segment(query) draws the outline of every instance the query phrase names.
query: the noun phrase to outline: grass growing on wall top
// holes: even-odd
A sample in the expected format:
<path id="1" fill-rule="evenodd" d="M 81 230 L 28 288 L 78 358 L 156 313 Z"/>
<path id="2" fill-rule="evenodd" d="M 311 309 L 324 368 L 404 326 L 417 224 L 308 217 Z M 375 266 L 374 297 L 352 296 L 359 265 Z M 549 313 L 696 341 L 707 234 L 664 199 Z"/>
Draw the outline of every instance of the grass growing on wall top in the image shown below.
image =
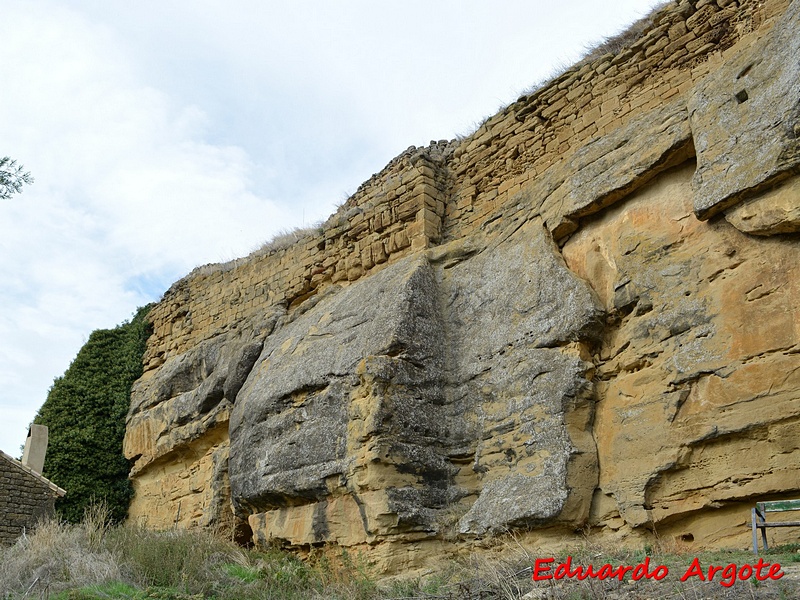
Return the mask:
<path id="1" fill-rule="evenodd" d="M 132 319 L 113 329 L 94 331 L 62 377 L 56 379 L 34 422 L 49 427 L 49 443 L 42 474 L 67 491 L 67 495 L 56 502 L 57 512 L 69 522 L 76 523 L 82 519 L 85 509 L 94 501 L 105 501 L 113 520 L 120 521 L 126 517 L 132 493 L 128 476 L 130 465 L 121 452 L 132 383 L 142 375 L 142 358 L 151 327 L 146 319 L 149 306 L 138 310 Z"/>

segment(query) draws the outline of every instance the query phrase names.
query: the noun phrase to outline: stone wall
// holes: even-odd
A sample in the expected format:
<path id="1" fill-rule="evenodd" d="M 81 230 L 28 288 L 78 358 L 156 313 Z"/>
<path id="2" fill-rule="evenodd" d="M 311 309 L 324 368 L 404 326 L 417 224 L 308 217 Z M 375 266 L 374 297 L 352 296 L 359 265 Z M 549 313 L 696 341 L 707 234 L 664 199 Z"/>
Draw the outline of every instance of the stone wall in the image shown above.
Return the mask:
<path id="1" fill-rule="evenodd" d="M 358 189 L 331 218 L 318 227 L 296 233 L 297 240 L 287 245 L 269 245 L 244 259 L 199 268 L 172 286 L 150 315 L 156 331 L 145 357 L 145 369 L 155 369 L 170 357 L 180 354 L 198 343 L 235 327 L 238 323 L 275 305 L 291 306 L 304 300 L 326 285 L 353 281 L 413 252 L 438 242 L 441 236 L 447 173 L 442 164 L 452 149 L 449 142 L 437 142 L 426 148 L 409 148 Z"/>
<path id="2" fill-rule="evenodd" d="M 297 233 L 297 242 L 277 250 L 266 247 L 250 256 L 224 264 L 202 266 L 172 286 L 151 314 L 156 331 L 144 361 L 148 371 L 199 343 L 231 328 L 248 316 L 276 305 L 293 305 L 332 283 L 351 282 L 417 250 L 468 234 L 501 214 L 499 210 L 521 191 L 558 170 L 577 171 L 581 166 L 580 151 L 586 152 L 588 143 L 630 124 L 632 129 L 643 123 L 658 128 L 666 104 L 675 115 L 684 111 L 687 93 L 730 55 L 740 38 L 751 44 L 787 8 L 787 0 L 684 1 L 669 5 L 650 17 L 651 25 L 633 44 L 576 65 L 543 87 L 523 97 L 483 123 L 475 133 L 459 141 L 441 141 L 424 148 L 410 147 L 364 184 L 319 228 Z M 623 149 L 633 163 L 630 179 L 641 183 L 694 154 L 687 125 L 657 155 L 635 162 L 642 148 Z M 546 205 L 539 209 L 558 240 L 576 228 L 575 220 L 593 213 L 630 190 L 623 186 L 606 190 L 594 204 L 559 213 Z M 548 181 L 557 190 L 563 181 Z M 564 201 L 559 195 L 548 204 Z"/>
<path id="3" fill-rule="evenodd" d="M 232 518 L 259 542 L 278 541 L 298 548 L 327 543 L 364 549 L 389 572 L 416 567 L 430 556 L 472 547 L 511 529 L 539 544 L 564 542 L 577 528 L 621 542 L 637 543 L 664 535 L 694 547 L 746 544 L 748 508 L 754 500 L 797 495 L 800 428 L 800 327 L 798 323 L 800 200 L 800 4 L 777 0 L 680 0 L 651 15 L 638 33 L 612 51 L 587 59 L 492 117 L 468 138 L 407 150 L 364 184 L 325 224 L 286 247 L 268 247 L 236 262 L 199 268 L 173 286 L 150 314 L 154 322 L 142 379 L 135 383 L 125 442 L 136 493 L 130 515 L 155 527 L 206 525 Z"/>
<path id="4" fill-rule="evenodd" d="M 12 544 L 24 533 L 33 529 L 41 518 L 54 514 L 54 503 L 56 498 L 65 494 L 63 490 L 4 453 L 0 452 L 0 544 Z"/>
<path id="5" fill-rule="evenodd" d="M 451 166 L 454 179 L 445 214 L 445 238 L 457 238 L 481 226 L 488 219 L 497 218 L 497 210 L 524 189 L 559 171 L 577 171 L 590 161 L 581 161 L 579 155 L 595 140 L 616 132 L 629 123 L 643 123 L 656 129 L 664 118 L 658 111 L 666 105 L 684 102 L 695 85 L 715 70 L 742 45 L 750 45 L 789 4 L 786 0 L 746 0 L 692 1 L 671 2 L 648 18 L 648 26 L 637 40 L 619 49 L 579 63 L 546 85 L 522 97 L 491 118 L 455 149 Z M 559 214 L 555 209 L 562 200 L 558 194 L 539 209 L 557 240 L 576 229 L 576 221 L 598 210 L 627 190 L 621 188 L 604 190 L 591 206 L 579 206 Z M 617 154 L 630 159 L 631 179 L 637 175 L 651 178 L 694 152 L 679 144 L 663 148 L 661 153 L 647 161 L 638 158 L 643 148 L 619 148 Z M 539 191 L 543 197 L 557 190 L 558 180 Z"/>

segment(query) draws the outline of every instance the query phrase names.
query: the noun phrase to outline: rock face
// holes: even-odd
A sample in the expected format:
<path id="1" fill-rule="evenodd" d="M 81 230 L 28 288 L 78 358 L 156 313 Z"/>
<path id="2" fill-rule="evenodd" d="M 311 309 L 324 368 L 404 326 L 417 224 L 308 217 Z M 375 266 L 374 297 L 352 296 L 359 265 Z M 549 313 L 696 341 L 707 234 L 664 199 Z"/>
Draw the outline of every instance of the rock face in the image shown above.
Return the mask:
<path id="1" fill-rule="evenodd" d="M 654 527 L 659 533 L 692 540 L 712 540 L 718 544 L 739 544 L 747 530 L 749 500 L 783 492 L 795 492 L 798 485 L 797 460 L 800 456 L 798 400 L 800 391 L 800 301 L 796 293 L 800 280 L 800 246 L 794 238 L 761 239 L 747 236 L 723 221 L 704 223 L 693 217 L 691 185 L 692 164 L 669 173 L 590 225 L 568 241 L 563 250 L 568 265 L 593 285 L 609 314 L 614 316 L 599 350 L 596 390 L 600 399 L 594 429 L 600 463 L 600 479 L 591 524 L 616 528 Z"/>
<path id="2" fill-rule="evenodd" d="M 588 428 L 594 405 L 587 373 L 593 366 L 581 358 L 580 341 L 596 339 L 601 311 L 592 289 L 568 270 L 540 223 L 529 223 L 509 237 L 487 246 L 482 238 L 461 241 L 402 259 L 374 276 L 342 289 L 333 288 L 277 322 L 236 401 L 231 418 L 229 475 L 235 505 L 261 543 L 277 538 L 298 546 L 334 540 L 347 545 L 370 544 L 401 538 L 432 540 L 449 524 L 464 534 L 481 535 L 514 526 L 559 521 L 578 525 L 586 518 L 597 478 L 596 449 Z M 456 524 L 453 506 L 462 506 L 466 513 Z"/>
<path id="3" fill-rule="evenodd" d="M 721 68 L 698 85 L 690 96 L 689 105 L 698 163 L 694 179 L 695 197 L 695 210 L 699 218 L 707 218 L 723 209 L 800 171 L 800 70 L 800 38 L 797 34 L 797 25 L 800 20 L 800 5 L 791 2 L 784 17 L 769 36 L 736 54 Z"/>
<path id="4" fill-rule="evenodd" d="M 478 548 L 507 531 L 536 544 L 567 542 L 576 531 L 637 545 L 656 536 L 692 547 L 747 546 L 749 507 L 756 501 L 800 494 L 800 290 L 800 159 L 798 152 L 800 5 L 780 0 L 696 3 L 683 0 L 660 10 L 640 37 L 618 52 L 588 59 L 501 112 L 466 139 L 407 150 L 369 181 L 319 230 L 306 232 L 292 246 L 268 248 L 230 264 L 202 267 L 174 285 L 150 314 L 155 326 L 145 359 L 145 373 L 134 389 L 125 445 L 136 493 L 130 517 L 160 528 L 234 522 L 241 536 L 302 549 L 329 543 L 364 551 L 388 573 L 419 567 L 432 557 Z"/>
<path id="5" fill-rule="evenodd" d="M 154 377 L 151 371 L 134 384 L 124 444 L 126 455 L 135 461 L 131 472 L 137 502 L 132 504 L 129 518 L 153 527 L 161 527 L 217 524 L 229 514 L 230 497 L 227 468 L 229 443 L 228 426 L 232 405 L 261 350 L 265 338 L 278 316 L 276 311 L 272 316 L 203 342 L 190 350 L 165 362 Z M 151 510 L 152 506 L 170 506 L 169 510 Z"/>

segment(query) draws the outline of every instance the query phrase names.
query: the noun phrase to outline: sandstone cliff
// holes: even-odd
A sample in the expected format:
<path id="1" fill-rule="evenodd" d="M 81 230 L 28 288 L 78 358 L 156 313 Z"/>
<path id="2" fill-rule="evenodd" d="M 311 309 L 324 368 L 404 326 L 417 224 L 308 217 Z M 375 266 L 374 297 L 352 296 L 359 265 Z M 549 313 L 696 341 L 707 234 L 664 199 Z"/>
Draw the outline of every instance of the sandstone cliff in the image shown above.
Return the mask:
<path id="1" fill-rule="evenodd" d="M 467 139 L 408 149 L 365 184 L 323 226 L 287 248 L 269 248 L 232 263 L 202 267 L 175 284 L 150 314 L 154 324 L 142 378 L 135 384 L 125 443 L 136 493 L 130 516 L 154 527 L 205 525 L 232 519 L 244 535 L 301 548 L 326 543 L 365 549 L 389 571 L 419 566 L 431 554 L 470 548 L 509 530 L 541 543 L 567 539 L 577 531 L 636 543 L 657 536 L 693 546 L 746 546 L 752 501 L 800 494 L 800 177 L 800 3 L 783 0 L 680 0 L 656 12 L 641 35 L 619 51 L 586 60 L 491 118 Z"/>

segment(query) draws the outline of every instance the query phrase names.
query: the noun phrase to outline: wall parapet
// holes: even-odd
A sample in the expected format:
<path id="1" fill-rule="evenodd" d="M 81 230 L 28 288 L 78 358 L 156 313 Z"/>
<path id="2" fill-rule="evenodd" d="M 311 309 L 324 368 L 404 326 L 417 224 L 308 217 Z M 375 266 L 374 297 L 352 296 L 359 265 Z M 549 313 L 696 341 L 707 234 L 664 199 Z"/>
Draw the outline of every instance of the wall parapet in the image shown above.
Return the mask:
<path id="1" fill-rule="evenodd" d="M 446 162 L 452 152 L 453 143 L 441 141 L 424 148 L 411 147 L 389 163 L 386 168 L 366 182 L 328 220 L 288 246 L 274 248 L 269 244 L 247 257 L 222 264 L 199 267 L 171 287 L 148 315 L 154 325 L 154 332 L 144 358 L 145 370 L 151 370 L 200 341 L 220 334 L 253 314 L 273 306 L 292 306 L 312 296 L 328 285 L 349 283 L 413 252 L 439 242 L 441 238 L 448 176 Z"/>

